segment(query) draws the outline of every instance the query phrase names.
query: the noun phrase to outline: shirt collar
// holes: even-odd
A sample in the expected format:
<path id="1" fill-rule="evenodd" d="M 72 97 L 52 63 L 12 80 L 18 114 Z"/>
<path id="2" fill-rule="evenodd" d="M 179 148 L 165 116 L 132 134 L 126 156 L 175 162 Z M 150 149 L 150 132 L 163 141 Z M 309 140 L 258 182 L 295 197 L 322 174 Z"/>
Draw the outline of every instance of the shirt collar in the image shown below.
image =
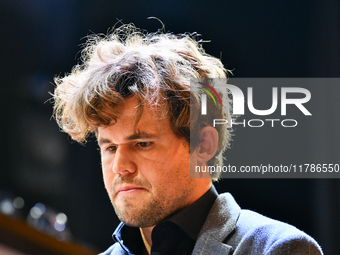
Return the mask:
<path id="1" fill-rule="evenodd" d="M 167 221 L 171 221 L 177 225 L 191 238 L 196 241 L 199 233 L 206 219 L 211 208 L 215 201 L 218 196 L 218 194 L 213 184 L 210 189 L 201 197 L 189 206 L 178 212 L 166 219 Z"/>
<path id="2" fill-rule="evenodd" d="M 142 251 L 144 246 L 142 238 L 140 232 L 139 228 L 135 227 L 130 227 L 121 222 L 118 226 L 114 232 L 112 236 L 114 241 L 118 242 L 123 250 L 129 254 L 139 254 L 141 250 Z"/>

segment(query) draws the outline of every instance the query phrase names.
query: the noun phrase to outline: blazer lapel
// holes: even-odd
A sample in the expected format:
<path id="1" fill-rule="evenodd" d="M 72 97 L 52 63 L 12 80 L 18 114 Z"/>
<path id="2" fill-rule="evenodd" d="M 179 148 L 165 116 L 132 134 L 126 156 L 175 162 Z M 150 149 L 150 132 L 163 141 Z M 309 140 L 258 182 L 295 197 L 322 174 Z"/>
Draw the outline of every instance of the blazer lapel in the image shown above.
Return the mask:
<path id="1" fill-rule="evenodd" d="M 235 230 L 237 221 L 240 214 L 241 210 L 230 193 L 225 193 L 220 195 L 219 195 L 212 207 L 204 224 L 200 232 L 195 246 L 192 254 L 196 255 L 201 254 L 231 254 L 233 250 L 231 246 L 223 243 L 231 233 Z"/>

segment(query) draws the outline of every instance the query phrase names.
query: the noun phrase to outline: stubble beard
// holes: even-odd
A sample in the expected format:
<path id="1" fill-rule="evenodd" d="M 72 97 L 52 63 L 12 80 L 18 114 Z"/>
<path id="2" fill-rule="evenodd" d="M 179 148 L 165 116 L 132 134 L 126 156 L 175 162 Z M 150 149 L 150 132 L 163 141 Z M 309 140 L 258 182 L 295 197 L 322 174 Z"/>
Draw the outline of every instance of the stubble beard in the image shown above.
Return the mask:
<path id="1" fill-rule="evenodd" d="M 156 198 L 152 196 L 144 196 L 147 200 L 140 205 L 136 206 L 131 203 L 125 198 L 121 198 L 120 205 L 114 202 L 112 195 L 111 200 L 116 214 L 120 221 L 131 227 L 137 227 L 142 228 L 155 226 L 160 222 L 178 210 L 185 199 L 188 195 L 188 190 L 173 199 L 169 199 L 169 197 L 164 195 Z"/>
<path id="2" fill-rule="evenodd" d="M 114 203 L 113 204 L 114 209 L 116 214 L 120 221 L 124 222 L 128 226 L 144 228 L 145 227 L 149 227 L 153 226 L 157 224 L 163 219 L 169 215 L 165 211 L 165 207 L 156 200 L 152 200 L 137 207 L 131 204 L 124 198 L 122 203 L 127 205 L 121 205 L 119 206 Z"/>

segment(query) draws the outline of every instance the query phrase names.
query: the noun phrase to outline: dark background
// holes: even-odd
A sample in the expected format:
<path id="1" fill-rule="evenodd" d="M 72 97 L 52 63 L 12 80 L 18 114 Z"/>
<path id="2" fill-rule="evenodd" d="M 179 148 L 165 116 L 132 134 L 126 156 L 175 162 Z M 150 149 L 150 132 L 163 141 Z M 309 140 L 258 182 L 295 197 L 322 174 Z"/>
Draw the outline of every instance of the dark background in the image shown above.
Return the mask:
<path id="1" fill-rule="evenodd" d="M 211 42 L 203 45 L 207 52 L 221 58 L 226 68 L 234 70 L 235 77 L 340 77 L 339 29 L 340 4 L 337 0 L 317 1 L 167 1 L 51 0 L 0 0 L 0 37 L 1 139 L 1 165 L 0 189 L 10 191 L 25 198 L 25 211 L 38 202 L 42 202 L 68 215 L 70 228 L 76 241 L 91 246 L 100 251 L 108 247 L 112 242 L 111 235 L 118 222 L 108 198 L 102 182 L 99 153 L 94 139 L 84 147 L 71 141 L 66 134 L 60 133 L 56 124 L 51 118 L 52 106 L 47 101 L 50 97 L 47 91 L 53 91 L 53 77 L 67 73 L 78 62 L 80 45 L 86 41 L 82 38 L 92 33 L 104 33 L 119 20 L 153 32 L 162 27 L 157 20 L 148 20 L 147 17 L 155 16 L 162 20 L 167 31 L 175 33 L 196 32 L 202 34 L 202 38 Z M 276 219 L 291 223 L 314 237 L 324 249 L 325 254 L 339 254 L 340 183 L 338 179 L 232 179 L 219 182 L 216 186 L 220 192 L 230 191 L 242 207 L 251 209 Z M 226 153 L 227 158 L 251 164 L 260 158 L 290 164 L 290 157 L 293 153 L 295 158 L 313 158 L 316 163 L 339 163 L 340 148 L 338 131 L 340 124 L 336 119 L 339 112 L 338 88 L 324 89 L 320 85 L 320 91 L 312 95 L 312 99 L 316 97 L 323 102 L 315 108 L 321 112 L 320 119 L 309 121 L 310 125 L 291 135 L 281 134 L 279 128 L 273 133 L 250 129 L 236 129 L 232 150 Z"/>

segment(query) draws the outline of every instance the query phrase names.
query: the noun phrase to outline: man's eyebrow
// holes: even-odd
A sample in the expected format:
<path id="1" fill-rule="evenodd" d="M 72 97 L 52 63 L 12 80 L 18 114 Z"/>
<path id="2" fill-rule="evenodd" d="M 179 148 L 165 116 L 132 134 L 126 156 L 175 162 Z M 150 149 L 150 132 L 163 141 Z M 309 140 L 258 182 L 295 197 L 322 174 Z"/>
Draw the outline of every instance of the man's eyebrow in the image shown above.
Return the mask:
<path id="1" fill-rule="evenodd" d="M 137 132 L 131 135 L 124 139 L 128 141 L 134 140 L 143 139 L 157 138 L 158 136 L 154 134 L 151 134 L 143 132 Z M 103 138 L 101 138 L 98 140 L 98 144 L 101 145 L 113 142 L 109 139 Z"/>
<path id="2" fill-rule="evenodd" d="M 109 139 L 101 138 L 98 140 L 98 144 L 99 146 L 104 144 L 111 143 L 111 141 Z"/>
<path id="3" fill-rule="evenodd" d="M 137 132 L 132 135 L 126 138 L 126 140 L 131 141 L 129 140 L 145 139 L 153 138 L 157 138 L 157 135 L 153 134 L 151 134 L 144 132 Z"/>

